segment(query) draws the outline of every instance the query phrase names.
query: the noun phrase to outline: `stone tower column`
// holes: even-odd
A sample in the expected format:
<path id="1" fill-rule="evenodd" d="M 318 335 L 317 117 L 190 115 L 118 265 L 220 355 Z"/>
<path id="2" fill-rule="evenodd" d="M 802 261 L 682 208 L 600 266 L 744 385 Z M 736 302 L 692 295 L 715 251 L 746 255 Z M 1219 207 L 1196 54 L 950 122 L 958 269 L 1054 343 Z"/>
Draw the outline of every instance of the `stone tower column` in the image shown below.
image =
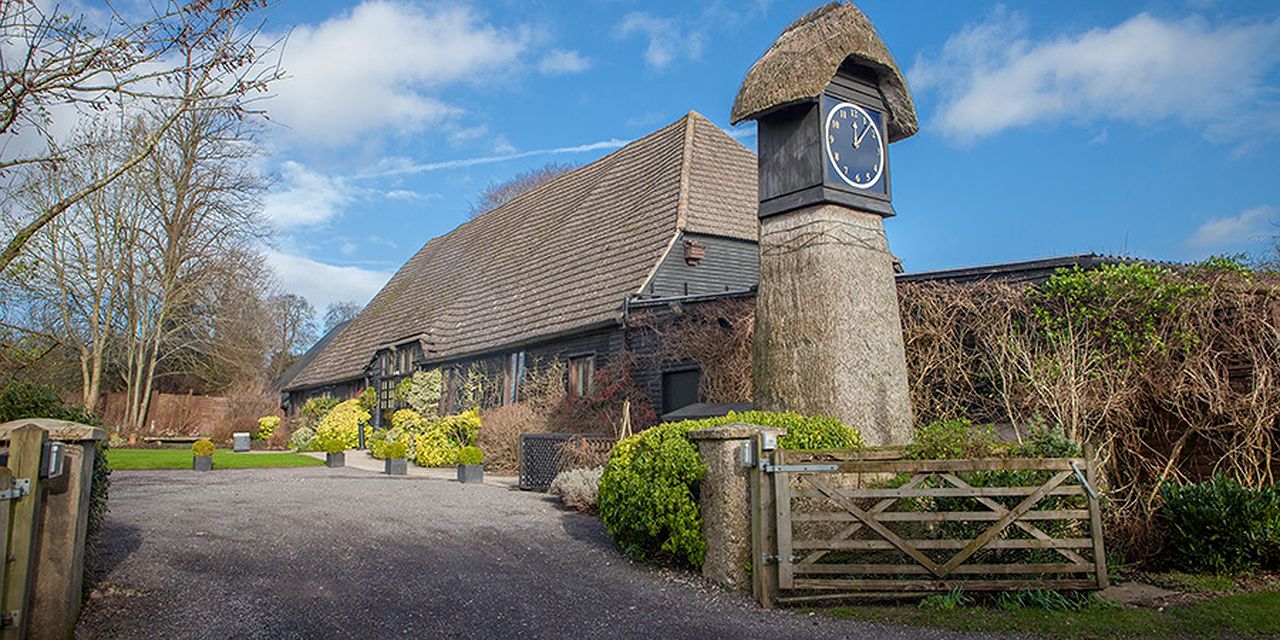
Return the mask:
<path id="1" fill-rule="evenodd" d="M 882 216 L 834 204 L 820 204 L 760 220 L 760 279 L 756 313 L 753 365 L 754 400 L 758 409 L 828 415 L 860 429 L 868 445 L 900 444 L 911 441 L 912 419 L 898 300 Z"/>

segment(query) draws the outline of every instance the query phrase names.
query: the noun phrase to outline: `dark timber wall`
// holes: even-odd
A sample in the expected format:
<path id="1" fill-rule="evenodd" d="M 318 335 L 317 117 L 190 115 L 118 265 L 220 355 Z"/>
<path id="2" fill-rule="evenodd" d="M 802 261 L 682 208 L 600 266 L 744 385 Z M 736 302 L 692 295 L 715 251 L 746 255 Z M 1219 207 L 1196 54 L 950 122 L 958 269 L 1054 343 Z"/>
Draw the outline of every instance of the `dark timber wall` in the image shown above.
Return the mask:
<path id="1" fill-rule="evenodd" d="M 704 294 L 747 289 L 757 286 L 760 262 L 756 242 L 690 233 L 681 236 L 661 263 L 642 294 L 648 297 L 663 297 Z M 694 267 L 685 262 L 684 244 L 687 240 L 694 240 L 705 247 L 705 256 Z"/>

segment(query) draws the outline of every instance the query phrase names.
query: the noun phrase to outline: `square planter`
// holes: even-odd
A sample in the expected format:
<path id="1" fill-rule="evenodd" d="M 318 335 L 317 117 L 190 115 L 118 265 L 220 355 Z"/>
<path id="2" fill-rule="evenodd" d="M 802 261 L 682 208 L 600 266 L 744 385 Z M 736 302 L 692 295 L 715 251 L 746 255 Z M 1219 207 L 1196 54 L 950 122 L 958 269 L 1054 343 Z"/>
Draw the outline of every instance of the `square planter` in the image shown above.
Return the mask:
<path id="1" fill-rule="evenodd" d="M 193 470 L 198 471 L 211 471 L 213 467 L 212 460 L 212 456 L 193 456 Z"/>
<path id="2" fill-rule="evenodd" d="M 483 465 L 459 465 L 457 468 L 457 478 L 459 483 L 474 483 L 478 484 L 483 482 Z"/>
<path id="3" fill-rule="evenodd" d="M 407 460 L 402 458 L 400 459 L 386 459 L 384 462 L 384 472 L 388 475 L 407 475 Z"/>
<path id="4" fill-rule="evenodd" d="M 233 434 L 233 448 L 236 453 L 250 451 L 251 445 L 251 437 L 249 433 L 245 432 L 238 432 Z"/>
<path id="5" fill-rule="evenodd" d="M 332 468 L 339 468 L 345 466 L 345 453 L 326 453 L 326 466 Z"/>

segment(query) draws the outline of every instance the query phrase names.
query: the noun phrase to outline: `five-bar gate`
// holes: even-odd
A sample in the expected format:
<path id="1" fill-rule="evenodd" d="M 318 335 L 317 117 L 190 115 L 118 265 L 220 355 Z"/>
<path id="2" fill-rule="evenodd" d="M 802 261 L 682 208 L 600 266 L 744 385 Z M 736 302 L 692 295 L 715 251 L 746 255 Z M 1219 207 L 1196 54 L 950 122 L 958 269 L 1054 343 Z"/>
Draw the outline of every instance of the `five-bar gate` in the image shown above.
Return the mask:
<path id="1" fill-rule="evenodd" d="M 1091 454 L 1080 458 L 1028 458 L 952 460 L 906 460 L 900 451 L 767 451 L 759 441 L 752 487 L 754 592 L 762 604 L 868 597 L 897 597 L 953 590 L 1100 589 L 1108 585 L 1098 499 Z"/>

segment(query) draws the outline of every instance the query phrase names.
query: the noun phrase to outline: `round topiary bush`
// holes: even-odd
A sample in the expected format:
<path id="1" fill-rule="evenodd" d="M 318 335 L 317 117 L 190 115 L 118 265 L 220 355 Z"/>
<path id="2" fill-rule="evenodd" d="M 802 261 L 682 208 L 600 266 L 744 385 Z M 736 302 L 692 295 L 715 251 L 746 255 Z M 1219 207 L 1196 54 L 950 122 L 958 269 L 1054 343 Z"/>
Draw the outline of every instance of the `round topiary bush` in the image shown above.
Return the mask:
<path id="1" fill-rule="evenodd" d="M 393 441 L 386 444 L 383 448 L 384 458 L 396 460 L 405 458 L 407 450 L 407 446 L 405 443 L 397 441 Z"/>
<path id="2" fill-rule="evenodd" d="M 213 442 L 207 439 L 202 439 L 192 444 L 192 452 L 194 456 L 203 457 L 213 456 L 215 448 Z"/>
<path id="3" fill-rule="evenodd" d="M 701 565 L 705 551 L 697 489 L 706 469 L 698 455 L 696 446 L 685 437 L 689 431 L 730 423 L 742 422 L 786 429 L 788 433 L 779 440 L 779 445 L 787 449 L 859 448 L 862 444 L 861 433 L 832 418 L 796 414 L 751 411 L 709 419 L 660 424 L 619 442 L 614 448 L 599 482 L 597 506 L 602 520 L 616 544 L 630 555 L 637 557 L 659 557 L 696 567 Z"/>
<path id="4" fill-rule="evenodd" d="M 483 454 L 482 450 L 474 446 L 467 446 L 460 449 L 457 457 L 459 465 L 470 466 L 481 465 L 483 462 Z"/>

